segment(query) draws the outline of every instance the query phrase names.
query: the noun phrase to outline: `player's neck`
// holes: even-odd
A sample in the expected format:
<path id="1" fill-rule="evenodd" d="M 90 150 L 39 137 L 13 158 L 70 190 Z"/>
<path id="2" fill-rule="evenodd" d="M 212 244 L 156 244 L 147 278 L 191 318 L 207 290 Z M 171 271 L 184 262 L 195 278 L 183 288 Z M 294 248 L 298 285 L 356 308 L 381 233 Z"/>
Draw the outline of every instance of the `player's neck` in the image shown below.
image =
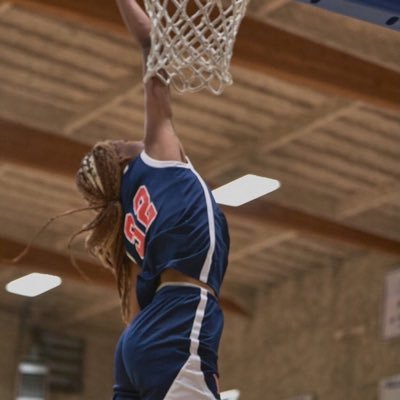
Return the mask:
<path id="1" fill-rule="evenodd" d="M 143 142 L 135 141 L 114 141 L 113 143 L 117 151 L 119 157 L 119 161 L 123 169 L 127 165 L 128 165 L 130 161 L 138 156 L 144 148 Z"/>

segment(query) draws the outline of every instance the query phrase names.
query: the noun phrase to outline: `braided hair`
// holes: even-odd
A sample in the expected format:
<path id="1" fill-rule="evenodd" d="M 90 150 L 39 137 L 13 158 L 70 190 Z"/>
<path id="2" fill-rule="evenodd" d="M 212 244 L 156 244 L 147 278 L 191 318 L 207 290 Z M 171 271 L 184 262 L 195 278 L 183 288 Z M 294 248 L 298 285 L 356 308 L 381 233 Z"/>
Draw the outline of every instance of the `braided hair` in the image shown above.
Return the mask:
<path id="1" fill-rule="evenodd" d="M 86 247 L 89 252 L 100 260 L 103 266 L 111 270 L 116 278 L 119 295 L 121 299 L 121 308 L 123 320 L 128 323 L 130 311 L 131 268 L 125 254 L 123 239 L 123 212 L 120 197 L 120 190 L 122 171 L 119 156 L 111 141 L 97 143 L 83 159 L 79 170 L 76 176 L 76 184 L 79 190 L 89 205 L 97 210 L 96 215 L 92 221 L 83 227 L 80 233 L 90 232 L 86 239 Z"/>

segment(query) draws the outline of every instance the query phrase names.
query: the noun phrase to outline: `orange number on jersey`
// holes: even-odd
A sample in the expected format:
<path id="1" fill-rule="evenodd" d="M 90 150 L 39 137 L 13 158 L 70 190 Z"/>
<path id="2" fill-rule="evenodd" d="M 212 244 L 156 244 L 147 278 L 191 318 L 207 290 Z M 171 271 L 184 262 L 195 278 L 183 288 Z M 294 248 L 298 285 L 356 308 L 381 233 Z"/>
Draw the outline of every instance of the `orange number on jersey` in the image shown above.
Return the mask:
<path id="1" fill-rule="evenodd" d="M 154 205 L 151 201 L 150 196 L 146 187 L 145 186 L 141 186 L 136 193 L 133 202 L 135 215 L 136 215 L 139 222 L 144 226 L 147 231 L 157 216 L 157 212 Z"/>
<path id="2" fill-rule="evenodd" d="M 145 232 L 142 231 L 136 224 L 132 213 L 126 214 L 125 218 L 124 231 L 126 237 L 135 247 L 137 252 L 141 259 L 144 259 L 145 245 L 145 238 L 147 231 L 157 216 L 157 211 L 154 205 L 151 201 L 147 188 L 145 186 L 141 186 L 135 195 L 133 202 L 133 210 L 138 220 L 145 228 Z"/>
<path id="3" fill-rule="evenodd" d="M 127 238 L 135 247 L 138 254 L 143 260 L 144 256 L 144 249 L 145 235 L 136 225 L 132 214 L 131 213 L 127 214 L 126 213 L 124 231 Z"/>

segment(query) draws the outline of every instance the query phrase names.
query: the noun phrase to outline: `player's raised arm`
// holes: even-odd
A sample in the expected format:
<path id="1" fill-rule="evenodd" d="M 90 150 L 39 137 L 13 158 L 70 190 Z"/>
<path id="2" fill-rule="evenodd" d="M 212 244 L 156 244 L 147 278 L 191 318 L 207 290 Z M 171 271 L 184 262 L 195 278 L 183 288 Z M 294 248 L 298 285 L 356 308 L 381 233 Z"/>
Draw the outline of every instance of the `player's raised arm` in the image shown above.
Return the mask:
<path id="1" fill-rule="evenodd" d="M 171 101 L 169 87 L 165 86 L 158 78 L 154 77 L 149 79 L 144 85 L 145 91 L 145 135 L 144 139 L 145 149 L 149 156 L 159 160 L 170 160 L 185 161 L 183 149 L 179 139 L 176 135 L 173 127 Z M 136 39 L 141 48 L 143 56 L 144 71 L 146 68 L 147 57 L 151 47 L 151 40 L 150 36 L 151 26 L 150 21 L 147 15 L 136 2 L 136 0 L 117 0 L 118 5 L 124 20 L 129 30 Z"/>
<path id="2" fill-rule="evenodd" d="M 118 6 L 123 19 L 127 27 L 130 32 L 135 38 L 140 46 L 143 52 L 147 54 L 150 49 L 151 45 L 151 41 L 150 36 L 151 26 L 150 21 L 147 15 L 137 3 L 136 0 L 117 0 Z"/>

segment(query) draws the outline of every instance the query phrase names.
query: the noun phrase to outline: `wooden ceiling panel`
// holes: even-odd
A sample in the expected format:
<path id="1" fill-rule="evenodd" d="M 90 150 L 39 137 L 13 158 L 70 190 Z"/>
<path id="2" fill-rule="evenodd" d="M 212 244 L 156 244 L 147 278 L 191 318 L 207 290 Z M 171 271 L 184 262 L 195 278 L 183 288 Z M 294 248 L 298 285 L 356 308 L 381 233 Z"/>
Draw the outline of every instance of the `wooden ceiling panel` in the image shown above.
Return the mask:
<path id="1" fill-rule="evenodd" d="M 18 101 L 19 99 L 26 104 L 25 108 L 29 109 L 29 106 L 33 110 L 38 109 L 39 113 L 45 114 L 61 112 L 66 114 L 66 118 L 79 110 L 79 105 L 68 100 L 64 95 L 52 93 L 51 96 L 46 88 L 38 86 L 33 89 L 30 89 L 25 85 L 19 81 L 10 79 L 8 75 L 5 75 L 0 77 L 0 89 L 1 97 L 5 98 L 10 97 L 10 103 L 1 109 L 1 113 L 2 117 L 7 118 L 7 113 L 16 120 L 24 118 L 24 112 Z M 34 119 L 40 119 L 40 117 L 36 117 L 34 112 L 31 113 L 37 118 L 32 118 L 31 125 L 37 123 Z M 11 103 L 15 97 L 17 99 L 16 103 Z M 48 123 L 44 123 L 44 125 L 49 125 Z"/>
<path id="2" fill-rule="evenodd" d="M 369 126 L 369 129 L 365 129 L 366 133 L 370 132 L 373 135 L 376 129 L 379 136 L 383 140 L 394 140 L 396 143 L 396 138 L 398 138 L 398 133 L 400 129 L 400 118 L 398 113 L 394 113 L 387 110 L 375 108 L 371 106 L 363 106 L 352 112 L 350 116 L 343 117 L 343 121 L 352 121 L 354 125 L 357 123 L 361 127 Z"/>
<path id="3" fill-rule="evenodd" d="M 10 47 L 14 46 L 21 51 L 26 51 L 27 54 L 32 54 L 38 57 L 42 57 L 50 62 L 54 62 L 58 64 L 63 63 L 65 67 L 68 67 L 92 76 L 89 80 L 95 77 L 105 80 L 111 80 L 125 75 L 129 72 L 129 68 L 119 65 L 117 61 L 98 54 L 89 53 L 83 49 L 71 47 L 63 43 L 62 39 L 58 40 L 57 36 L 53 37 L 51 31 L 47 32 L 47 35 L 40 35 L 31 30 L 27 27 L 15 26 L 5 21 L 0 21 L 0 32 L 4 42 Z M 97 45 L 101 47 L 101 40 Z M 25 40 L 29 35 L 29 41 Z M 48 37 L 52 37 L 50 41 Z"/>
<path id="4" fill-rule="evenodd" d="M 388 163 L 392 157 L 392 159 L 397 159 L 400 153 L 400 148 L 398 145 L 398 141 L 395 140 L 396 134 L 400 132 L 400 121 L 397 127 L 385 126 L 384 123 L 378 124 L 374 124 L 363 121 L 359 121 L 351 115 L 349 115 L 337 121 L 337 125 L 333 124 L 332 128 L 335 128 L 336 134 L 350 143 L 370 150 L 388 157 Z"/>
<path id="5" fill-rule="evenodd" d="M 353 144 L 358 145 L 362 148 L 364 147 L 384 156 L 388 157 L 388 161 L 393 160 L 397 160 L 400 156 L 400 147 L 394 136 L 391 136 L 391 128 L 385 127 L 383 124 L 379 125 L 369 123 L 365 121 L 361 122 L 354 119 L 352 115 L 342 119 L 335 127 L 337 136 L 341 136 L 347 141 Z M 400 122 L 395 129 L 400 133 Z"/>
<path id="6" fill-rule="evenodd" d="M 283 159 L 273 159 L 268 155 L 263 159 L 258 159 L 255 154 L 253 161 L 252 159 L 243 161 L 239 159 L 235 167 L 223 166 L 219 169 L 215 171 L 213 181 L 221 185 L 249 173 L 267 177 L 278 180 L 282 183 L 280 189 L 268 195 L 271 200 L 277 203 L 286 205 L 286 206 L 319 215 L 323 215 L 331 217 L 338 201 L 347 193 L 345 192 L 339 192 L 336 187 L 325 185 L 323 181 L 318 177 L 314 179 L 306 177 L 294 168 L 290 168 L 290 162 Z M 202 172 L 201 167 L 198 171 Z M 207 178 L 207 174 L 203 175 Z"/>
<path id="7" fill-rule="evenodd" d="M 331 212 L 335 204 L 342 198 L 343 194 L 334 187 L 322 184 L 318 181 L 314 181 L 310 179 L 305 179 L 295 171 L 288 169 L 286 165 L 282 165 L 278 168 L 272 166 L 272 163 L 265 164 L 265 161 L 259 163 L 258 168 L 254 167 L 254 171 L 261 175 L 277 179 L 281 182 L 281 186 L 280 190 L 271 194 L 278 201 L 288 204 L 297 204 L 300 209 L 308 210 L 311 207 L 315 207 L 315 213 L 323 215 Z M 309 206 L 307 209 L 307 203 Z"/>
<path id="8" fill-rule="evenodd" d="M 175 95 L 173 100 L 177 107 L 177 117 L 183 117 L 184 109 L 188 107 L 195 110 L 199 110 L 211 114 L 215 114 L 226 119 L 230 119 L 235 123 L 242 126 L 246 126 L 241 135 L 243 140 L 249 140 L 259 136 L 260 130 L 260 126 L 265 127 L 271 126 L 274 122 L 275 118 L 267 114 L 266 109 L 260 110 L 249 106 L 246 102 L 248 97 L 240 96 L 236 96 L 233 92 L 233 87 L 229 87 L 223 95 L 217 97 L 207 93 L 198 93 L 185 95 L 184 97 L 180 95 Z M 268 99 L 259 104 L 267 107 Z M 179 105 L 184 105 L 181 113 Z M 227 140 L 227 144 L 232 142 Z"/>
<path id="9" fill-rule="evenodd" d="M 32 239 L 38 230 L 42 226 L 52 217 L 62 212 L 85 206 L 73 185 L 72 181 L 49 173 L 47 174 L 26 168 L 5 165 L 0 180 L 1 191 L 0 196 L 0 207 L 2 211 L 0 219 L 0 235 L 7 235 L 16 239 L 28 242 Z M 89 213 L 82 213 L 67 217 L 55 222 L 46 229 L 37 239 L 37 244 L 50 248 L 57 248 L 65 252 L 67 242 L 70 235 L 85 223 L 89 217 Z"/>
<path id="10" fill-rule="evenodd" d="M 268 170 L 268 164 L 271 164 L 275 168 L 285 168 L 292 174 L 300 179 L 299 183 L 304 180 L 308 180 L 316 185 L 321 185 L 333 187 L 336 193 L 343 195 L 344 194 L 352 194 L 357 188 L 357 184 L 354 183 L 352 179 L 348 177 L 322 167 L 320 163 L 313 162 L 313 159 L 307 157 L 307 153 L 303 153 L 299 155 L 294 155 L 288 150 L 279 150 L 278 152 L 265 156 L 265 158 L 258 157 L 260 163 L 264 162 L 266 166 L 266 170 Z"/>
<path id="11" fill-rule="evenodd" d="M 86 29 L 75 23 L 62 21 L 16 7 L 10 7 L 0 17 L 0 50 L 2 54 L 0 65 L 0 91 L 9 97 L 9 101 L 1 109 L 1 116 L 22 121 L 58 132 L 62 126 L 68 132 L 82 124 L 82 112 L 86 116 L 104 108 L 104 104 L 112 104 L 120 94 L 121 88 L 130 87 L 129 83 L 138 82 L 133 79 L 134 74 L 140 67 L 140 56 L 130 40 L 125 37 Z M 47 114 L 48 125 L 45 120 Z"/>
<path id="12" fill-rule="evenodd" d="M 333 157 L 331 159 L 323 153 L 316 152 L 304 145 L 294 143 L 279 151 L 268 156 L 272 159 L 278 158 L 290 165 L 294 169 L 312 179 L 317 177 L 320 178 L 325 186 L 331 186 L 347 192 L 352 193 L 369 188 L 371 181 L 366 178 L 362 172 L 356 168 L 346 168 L 346 163 L 341 162 Z"/>
<path id="13" fill-rule="evenodd" d="M 108 111 L 103 114 L 101 118 L 102 121 L 111 120 L 116 120 L 121 122 L 119 123 L 124 123 L 128 127 L 134 125 L 141 126 L 141 130 L 137 134 L 138 137 L 142 137 L 144 132 L 144 116 L 143 107 L 139 107 L 135 104 L 130 103 L 119 106 L 115 106 Z M 140 100 L 142 101 L 142 97 Z"/>
<path id="14" fill-rule="evenodd" d="M 304 4 L 290 1 L 282 7 L 277 8 L 267 15 L 260 12 L 249 13 L 251 16 L 278 26 L 281 28 L 301 36 L 306 37 L 330 47 L 340 49 L 344 51 L 366 60 L 371 60 L 375 63 L 386 66 L 395 70 L 400 71 L 400 54 L 398 50 L 400 43 L 400 38 L 397 32 L 370 24 L 356 19 L 347 17 L 334 13 Z"/>
<path id="15" fill-rule="evenodd" d="M 9 82 L 3 83 L 0 77 L 0 117 L 3 119 L 22 123 L 32 127 L 53 131 L 59 129 L 59 127 L 67 123 L 70 118 L 74 115 L 74 110 L 66 107 L 64 107 L 65 99 L 62 99 L 62 104 L 52 96 L 48 96 L 43 90 L 40 95 L 36 90 L 30 89 L 28 93 L 26 86 L 21 87 L 19 84 L 17 89 L 13 83 L 11 88 Z"/>
<path id="16" fill-rule="evenodd" d="M 215 134 L 215 135 L 220 134 L 233 138 L 241 137 L 243 135 L 255 136 L 259 134 L 259 130 L 254 126 L 247 126 L 245 121 L 238 121 L 235 117 L 229 118 L 225 118 L 227 117 L 216 113 L 211 114 L 202 108 L 197 108 L 187 104 L 182 97 L 179 102 L 176 102 L 176 114 L 179 119 L 179 115 L 187 121 L 195 125 L 200 129 L 204 131 L 208 131 L 212 130 Z"/>
<path id="17" fill-rule="evenodd" d="M 106 121 L 100 120 L 96 120 L 85 126 L 79 129 L 75 132 L 71 136 L 82 142 L 87 143 L 91 145 L 99 141 L 108 140 L 117 140 L 122 138 L 128 140 L 135 140 L 137 137 L 132 135 L 135 133 L 135 126 L 130 127 L 129 129 L 126 127 L 121 128 L 114 125 L 107 120 Z"/>
<path id="18" fill-rule="evenodd" d="M 328 147 L 350 161 L 364 167 L 366 172 L 370 169 L 374 169 L 386 175 L 388 179 L 395 179 L 399 176 L 398 167 L 398 159 L 391 154 L 392 150 L 383 151 L 369 144 L 368 141 L 363 141 L 361 136 L 354 140 L 347 132 L 352 129 L 351 127 L 343 128 L 343 125 L 340 126 L 335 125 L 325 129 L 321 129 L 320 133 L 309 137 L 308 139 L 314 146 Z"/>
<path id="19" fill-rule="evenodd" d="M 345 176 L 354 183 L 354 192 L 368 190 L 372 184 L 376 184 L 378 182 L 383 182 L 387 180 L 387 176 L 377 171 L 371 171 L 370 173 L 361 166 L 346 159 L 342 159 L 332 152 L 327 149 L 322 150 L 317 147 L 303 141 L 304 142 L 291 144 L 287 150 L 287 154 L 291 154 L 296 159 L 303 157 L 314 163 L 319 170 L 320 168 L 329 170 L 341 176 Z"/>
<path id="20" fill-rule="evenodd" d="M 77 190 L 73 185 L 73 179 L 69 179 L 64 177 L 55 175 L 49 172 L 47 173 L 33 169 L 9 164 L 4 164 L 0 178 L 1 185 L 13 185 L 14 189 L 13 192 L 22 196 L 26 195 L 27 197 L 31 196 L 36 198 L 39 196 L 47 199 L 54 204 L 55 207 L 83 207 L 83 202 L 78 194 Z M 2 190 L 2 194 L 7 192 Z"/>
<path id="21" fill-rule="evenodd" d="M 392 123 L 392 125 L 393 129 L 389 130 L 394 133 L 395 137 L 397 137 L 397 127 L 399 126 L 400 122 L 400 118 L 399 113 L 393 112 L 392 111 L 381 108 L 374 107 L 370 106 L 368 106 L 363 109 L 368 113 L 368 114 L 374 117 L 378 121 L 382 121 L 387 125 L 391 123 Z"/>
<path id="22" fill-rule="evenodd" d="M 293 153 L 295 157 L 304 154 L 304 156 L 321 164 L 326 168 L 335 171 L 340 174 L 345 174 L 358 185 L 354 188 L 357 190 L 368 190 L 374 185 L 386 182 L 391 178 L 388 174 L 382 171 L 371 168 L 364 164 L 355 162 L 344 155 L 336 148 L 326 146 L 322 146 L 308 140 L 304 140 L 297 143 L 292 144 L 286 149 L 288 153 Z M 359 147 L 363 147 L 361 143 Z"/>
<path id="23" fill-rule="evenodd" d="M 222 96 L 222 103 L 223 101 L 229 110 L 230 103 L 242 106 L 258 113 L 264 114 L 272 122 L 264 121 L 268 123 L 266 127 L 271 126 L 271 123 L 280 120 L 288 115 L 294 117 L 311 108 L 310 104 L 303 101 L 301 97 L 293 98 L 285 97 L 284 92 L 271 92 L 267 83 L 262 90 L 261 88 L 254 88 L 250 83 L 242 84 L 237 82 L 232 87 L 227 89 Z M 253 121 L 249 128 L 255 125 Z"/>
<path id="24" fill-rule="evenodd" d="M 314 238 L 299 237 L 296 241 L 296 246 L 303 247 L 309 251 L 319 254 L 322 256 L 328 256 L 337 258 L 346 259 L 352 257 L 356 254 L 358 254 L 359 250 L 349 244 L 341 243 L 329 240 L 324 240 L 313 237 Z"/>
<path id="25" fill-rule="evenodd" d="M 386 204 L 381 207 L 360 213 L 353 217 L 346 218 L 346 223 L 355 227 L 377 234 L 383 234 L 389 238 L 396 240 L 400 240 L 400 210 L 396 203 L 394 206 Z"/>
<path id="26" fill-rule="evenodd" d="M 14 207 L 6 206 L 0 201 L 1 209 L 5 214 L 0 217 L 0 224 L 2 227 L 0 233 L 14 240 L 20 241 L 21 245 L 9 256 L 12 258 L 17 257 L 25 248 L 27 244 L 34 238 L 37 233 L 39 228 L 49 219 L 47 215 L 43 220 L 42 215 L 27 213 L 26 208 L 22 209 L 18 206 Z M 62 252 L 67 252 L 67 247 L 70 236 L 80 227 L 78 220 L 76 223 L 70 226 L 66 223 L 55 223 L 44 231 L 40 236 L 35 239 L 35 245 L 45 249 Z M 88 258 L 87 254 L 84 250 L 84 242 L 82 237 L 74 241 L 73 249 L 74 255 L 84 258 Z"/>
<path id="27" fill-rule="evenodd" d="M 288 114 L 288 116 L 275 121 L 274 125 L 269 127 L 260 126 L 260 135 L 256 140 L 246 141 L 240 141 L 236 147 L 232 147 L 229 152 L 224 153 L 222 157 L 215 158 L 211 160 L 207 168 L 207 176 L 211 178 L 218 174 L 221 168 L 226 170 L 227 169 L 236 167 L 238 163 L 253 162 L 257 159 L 261 164 L 264 160 L 268 161 L 270 153 L 285 147 L 292 142 L 313 134 L 317 129 L 327 126 L 341 115 L 351 113 L 354 108 L 357 108 L 357 104 L 352 104 L 339 98 L 326 101 L 311 109 L 296 115 Z"/>
<path id="28" fill-rule="evenodd" d="M 111 136 L 118 133 L 119 137 L 128 140 L 139 140 L 143 139 L 143 124 L 141 121 L 137 121 L 134 116 L 128 113 L 124 115 L 118 115 L 118 113 L 110 112 L 100 118 L 96 122 L 97 124 L 102 125 L 110 132 Z"/>
<path id="29" fill-rule="evenodd" d="M 336 204 L 335 211 L 335 217 L 342 220 L 369 210 L 386 207 L 386 205 L 392 201 L 398 201 L 400 194 L 400 182 L 397 180 L 391 180 L 380 184 L 375 184 L 369 190 L 352 195 L 344 198 Z"/>
<path id="30" fill-rule="evenodd" d="M 0 42 L 0 49 L 2 56 L 2 65 L 10 68 L 37 76 L 41 83 L 48 80 L 48 90 L 52 89 L 56 92 L 58 91 L 68 99 L 72 100 L 76 96 L 79 100 L 82 96 L 82 91 L 89 93 L 98 90 L 105 90 L 108 85 L 104 80 L 94 76 L 89 72 L 84 72 L 73 69 L 66 66 L 62 63 L 57 63 L 52 60 L 41 57 L 27 49 L 21 49 L 10 43 Z M 13 75 L 9 74 L 11 79 L 14 79 Z M 16 76 L 21 78 L 21 74 Z M 8 72 L 5 68 L 4 73 Z M 62 82 L 60 78 L 62 75 Z"/>
<path id="31" fill-rule="evenodd" d="M 129 69 L 135 61 L 134 57 L 136 53 L 133 51 L 134 41 L 127 36 L 115 34 L 101 30 L 88 29 L 81 24 L 58 18 L 42 13 L 32 12 L 26 8 L 11 4 L 6 13 L 4 13 L 2 18 L 16 26 L 21 26 L 28 27 L 35 33 L 42 36 L 46 36 L 50 32 L 67 47 L 78 48 L 109 60 L 113 60 Z M 110 72 L 106 69 L 99 71 L 103 74 Z M 137 54 L 135 59 L 139 61 L 139 55 Z M 130 49 L 129 54 L 126 49 Z M 112 79 L 112 74 L 108 76 Z M 101 47 L 98 46 L 101 41 Z"/>
<path id="32" fill-rule="evenodd" d="M 248 88 L 259 94 L 263 95 L 267 98 L 276 97 L 289 104 L 300 109 L 304 110 L 316 107 L 321 104 L 329 98 L 329 95 L 323 93 L 308 87 L 305 85 L 290 83 L 273 75 L 265 74 L 233 64 L 231 67 L 232 74 L 234 79 L 234 85 L 227 90 L 231 90 L 234 94 L 235 87 L 243 88 Z"/>

